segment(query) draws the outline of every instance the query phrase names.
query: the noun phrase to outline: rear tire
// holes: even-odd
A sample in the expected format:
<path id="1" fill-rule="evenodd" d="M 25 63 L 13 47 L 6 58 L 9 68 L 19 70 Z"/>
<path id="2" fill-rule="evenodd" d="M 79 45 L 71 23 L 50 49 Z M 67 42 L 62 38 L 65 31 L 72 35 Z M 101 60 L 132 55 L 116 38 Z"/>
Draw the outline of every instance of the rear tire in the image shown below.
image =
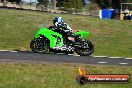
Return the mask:
<path id="1" fill-rule="evenodd" d="M 41 38 L 37 38 L 33 40 L 32 40 L 30 44 L 30 47 L 33 52 L 40 53 L 45 53 L 49 51 L 49 44 L 47 40 Z"/>

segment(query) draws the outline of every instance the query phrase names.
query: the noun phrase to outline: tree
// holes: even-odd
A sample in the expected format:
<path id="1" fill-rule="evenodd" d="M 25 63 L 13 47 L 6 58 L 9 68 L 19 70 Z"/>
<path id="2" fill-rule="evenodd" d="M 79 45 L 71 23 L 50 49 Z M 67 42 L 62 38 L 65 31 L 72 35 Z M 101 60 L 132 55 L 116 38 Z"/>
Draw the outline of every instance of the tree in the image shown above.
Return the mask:
<path id="1" fill-rule="evenodd" d="M 15 2 L 18 4 L 23 0 L 8 0 L 8 2 L 12 2 L 10 3 Z"/>
<path id="2" fill-rule="evenodd" d="M 37 8 L 41 11 L 48 10 L 49 2 L 49 0 L 36 0 L 39 2 L 36 6 L 36 8 Z"/>
<path id="3" fill-rule="evenodd" d="M 56 6 L 59 7 L 63 7 L 63 2 L 66 0 L 57 0 L 57 2 Z"/>
<path id="4" fill-rule="evenodd" d="M 56 10 L 56 5 L 58 1 L 59 0 L 38 0 L 39 3 L 38 4 L 36 7 L 42 7 L 43 11 L 45 8 L 45 6 L 47 10 L 50 5 L 51 5 L 54 10 Z"/>
<path id="5" fill-rule="evenodd" d="M 49 0 L 38 0 L 39 3 L 47 6 L 49 2 Z"/>
<path id="6" fill-rule="evenodd" d="M 96 10 L 100 10 L 100 6 L 96 3 L 92 3 L 86 7 L 87 11 Z"/>
<path id="7" fill-rule="evenodd" d="M 4 7 L 6 7 L 7 3 L 7 2 L 11 2 L 11 3 L 15 2 L 17 2 L 15 3 L 20 5 L 20 8 L 22 8 L 22 0 L 1 0 L 1 2 L 2 2 Z"/>
<path id="8" fill-rule="evenodd" d="M 82 0 L 65 0 L 63 3 L 63 7 L 68 8 L 75 8 L 75 11 L 81 11 L 82 10 L 82 6 L 83 6 Z"/>
<path id="9" fill-rule="evenodd" d="M 53 5 L 53 9 L 56 10 L 56 5 L 58 1 L 56 0 L 52 0 Z"/>
<path id="10" fill-rule="evenodd" d="M 1 0 L 2 4 L 3 2 L 3 7 L 6 7 L 7 3 L 7 0 Z"/>
<path id="11" fill-rule="evenodd" d="M 126 2 L 131 3 L 132 1 L 132 0 L 126 0 Z"/>
<path id="12" fill-rule="evenodd" d="M 111 0 L 93 0 L 93 2 L 98 4 L 101 8 L 107 8 L 111 6 Z M 115 0 L 117 1 L 119 0 Z"/>

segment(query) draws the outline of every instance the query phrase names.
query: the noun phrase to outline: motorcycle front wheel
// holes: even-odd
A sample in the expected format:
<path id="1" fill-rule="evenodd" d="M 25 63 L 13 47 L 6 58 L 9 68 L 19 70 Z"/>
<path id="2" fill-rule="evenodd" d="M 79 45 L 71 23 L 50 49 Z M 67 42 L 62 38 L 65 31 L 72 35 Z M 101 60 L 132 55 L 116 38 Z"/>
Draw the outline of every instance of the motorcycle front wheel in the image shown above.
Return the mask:
<path id="1" fill-rule="evenodd" d="M 83 56 L 87 56 L 91 55 L 94 51 L 94 45 L 88 40 L 84 40 L 86 41 L 80 41 L 78 46 L 75 47 L 75 51 L 78 55 Z"/>

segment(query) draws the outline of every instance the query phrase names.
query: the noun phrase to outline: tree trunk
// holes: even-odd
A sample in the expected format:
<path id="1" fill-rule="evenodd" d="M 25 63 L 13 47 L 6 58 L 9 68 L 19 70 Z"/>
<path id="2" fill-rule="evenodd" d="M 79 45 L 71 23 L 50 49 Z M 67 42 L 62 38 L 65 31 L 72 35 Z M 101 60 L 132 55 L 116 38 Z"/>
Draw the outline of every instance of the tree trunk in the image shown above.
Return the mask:
<path id="1" fill-rule="evenodd" d="M 57 2 L 56 0 L 53 0 L 53 10 L 56 10 L 56 6 Z"/>
<path id="2" fill-rule="evenodd" d="M 3 7 L 6 7 L 7 3 L 7 1 L 5 0 L 3 2 Z"/>
<path id="3" fill-rule="evenodd" d="M 21 0 L 19 4 L 20 8 L 21 10 L 23 6 L 23 2 Z"/>

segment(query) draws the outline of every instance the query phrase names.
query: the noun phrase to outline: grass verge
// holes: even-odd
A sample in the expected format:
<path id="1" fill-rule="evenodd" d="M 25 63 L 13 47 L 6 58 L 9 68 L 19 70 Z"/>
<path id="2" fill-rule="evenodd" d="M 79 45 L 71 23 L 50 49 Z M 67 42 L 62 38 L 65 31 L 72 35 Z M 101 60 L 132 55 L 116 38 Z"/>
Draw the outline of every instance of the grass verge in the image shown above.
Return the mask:
<path id="1" fill-rule="evenodd" d="M 76 83 L 76 76 L 78 73 L 78 67 L 74 65 L 68 64 L 53 64 L 40 64 L 22 63 L 0 63 L 0 88 L 83 88 L 81 87 L 86 88 L 131 88 L 132 86 L 132 82 L 127 84 L 87 84 L 83 86 L 80 86 L 80 85 Z M 131 67 L 107 66 L 100 66 L 86 65 L 87 73 L 92 74 L 128 74 L 132 75 L 132 69 Z"/>

